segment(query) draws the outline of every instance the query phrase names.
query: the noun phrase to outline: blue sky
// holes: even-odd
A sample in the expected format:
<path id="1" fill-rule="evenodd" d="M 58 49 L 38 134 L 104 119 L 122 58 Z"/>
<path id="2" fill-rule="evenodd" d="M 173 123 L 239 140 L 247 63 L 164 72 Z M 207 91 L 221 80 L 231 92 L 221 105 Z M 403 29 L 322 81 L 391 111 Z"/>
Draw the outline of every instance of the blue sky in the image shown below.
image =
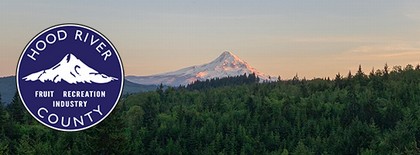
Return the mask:
<path id="1" fill-rule="evenodd" d="M 91 26 L 103 33 L 115 44 L 123 60 L 126 75 L 147 75 L 170 71 L 193 65 L 207 63 L 226 50 L 231 51 L 262 72 L 270 75 L 291 78 L 296 74 L 309 78 L 333 76 L 339 72 L 343 74 L 355 69 L 361 64 L 367 73 L 373 68 L 382 68 L 385 63 L 404 66 L 409 63 L 415 65 L 420 62 L 420 8 L 420 1 L 399 1 L 383 0 L 371 1 L 367 0 L 353 1 L 302 0 L 298 1 L 200 1 L 196 0 L 186 1 L 77 1 L 27 1 L 14 0 L 0 2 L 0 76 L 13 75 L 21 51 L 30 39 L 44 29 L 55 24 L 73 22 Z"/>

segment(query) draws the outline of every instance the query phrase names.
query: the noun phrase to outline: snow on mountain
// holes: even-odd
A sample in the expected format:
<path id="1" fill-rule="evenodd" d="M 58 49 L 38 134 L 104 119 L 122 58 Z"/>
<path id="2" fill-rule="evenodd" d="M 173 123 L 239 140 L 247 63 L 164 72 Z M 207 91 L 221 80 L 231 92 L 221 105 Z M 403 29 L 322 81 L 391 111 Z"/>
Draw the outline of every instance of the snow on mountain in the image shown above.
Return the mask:
<path id="1" fill-rule="evenodd" d="M 85 83 L 106 83 L 119 79 L 112 77 L 108 76 L 104 74 L 102 74 L 88 66 L 79 59 L 72 54 L 67 54 L 59 63 L 48 69 L 36 72 L 26 76 L 21 79 L 28 81 L 36 81 L 38 80 L 42 82 L 49 81 L 56 83 L 60 82 L 63 80 L 70 84 Z"/>
<path id="2" fill-rule="evenodd" d="M 225 51 L 217 58 L 209 63 L 201 65 L 184 68 L 176 71 L 159 74 L 147 76 L 128 76 L 125 78 L 129 81 L 140 84 L 148 84 L 146 85 L 155 84 L 161 84 L 172 86 L 186 85 L 198 80 L 202 81 L 208 79 L 242 75 L 246 73 L 248 75 L 254 73 L 262 80 L 269 80 L 267 76 L 252 67 L 246 62 L 242 60 L 237 56 L 230 52 Z"/>

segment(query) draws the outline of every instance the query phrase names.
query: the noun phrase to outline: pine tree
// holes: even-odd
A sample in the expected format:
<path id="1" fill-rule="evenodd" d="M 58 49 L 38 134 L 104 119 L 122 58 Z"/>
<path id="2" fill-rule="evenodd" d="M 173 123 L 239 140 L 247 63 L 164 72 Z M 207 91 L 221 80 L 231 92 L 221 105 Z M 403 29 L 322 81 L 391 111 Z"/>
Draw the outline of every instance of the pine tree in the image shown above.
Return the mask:
<path id="1" fill-rule="evenodd" d="M 19 140 L 19 142 L 17 148 L 17 153 L 15 154 L 36 154 L 35 150 L 33 146 L 33 140 L 28 136 L 30 135 L 26 135 L 22 136 Z"/>
<path id="2" fill-rule="evenodd" d="M 335 87 L 338 88 L 342 89 L 343 87 L 343 82 L 342 77 L 340 73 L 338 73 L 335 78 L 334 81 Z"/>
<path id="3" fill-rule="evenodd" d="M 12 121 L 15 122 L 19 123 L 23 123 L 29 119 L 27 115 L 28 115 L 26 109 L 25 109 L 23 104 L 18 93 L 16 92 L 14 96 L 12 101 L 7 107 L 8 110 Z"/>
<path id="4" fill-rule="evenodd" d="M 1 93 L 0 95 L 0 134 L 3 133 L 4 127 L 7 121 L 6 118 L 7 120 L 6 115 L 6 111 L 5 106 L 1 99 Z"/>
<path id="5" fill-rule="evenodd" d="M 347 77 L 348 81 L 349 80 L 353 77 L 351 71 L 349 70 Z"/>
<path id="6" fill-rule="evenodd" d="M 5 155 L 10 154 L 9 149 L 9 145 L 8 141 L 4 135 L 0 135 L 0 140 L 1 138 L 0 145 L 0 154 Z"/>
<path id="7" fill-rule="evenodd" d="M 99 124 L 88 130 L 86 132 L 90 138 L 89 139 L 89 143 L 92 150 L 92 154 L 125 154 L 121 151 L 127 150 L 127 139 L 124 134 L 125 123 L 122 117 L 121 105 L 118 104 L 109 116 Z"/>
<path id="8" fill-rule="evenodd" d="M 283 149 L 282 153 L 280 154 L 283 155 L 289 155 L 289 153 L 287 149 Z"/>
<path id="9" fill-rule="evenodd" d="M 385 76 L 388 76 L 389 72 L 389 68 L 387 62 L 384 67 L 384 71 L 383 72 Z"/>
<path id="10" fill-rule="evenodd" d="M 1 100 L 1 94 L 0 97 L 0 154 L 9 154 L 9 140 L 6 136 L 5 131 L 6 126 L 9 125 L 8 122 L 7 117 L 6 110 L 4 106 L 4 104 Z"/>
<path id="11" fill-rule="evenodd" d="M 364 71 L 363 73 L 362 68 L 360 64 L 359 65 L 358 70 L 356 74 L 356 76 L 363 76 L 364 75 Z"/>
<path id="12" fill-rule="evenodd" d="M 309 155 L 314 153 L 312 152 L 311 152 L 309 148 L 306 146 L 305 145 L 302 141 L 299 141 L 295 149 L 292 154 L 295 155 Z"/>

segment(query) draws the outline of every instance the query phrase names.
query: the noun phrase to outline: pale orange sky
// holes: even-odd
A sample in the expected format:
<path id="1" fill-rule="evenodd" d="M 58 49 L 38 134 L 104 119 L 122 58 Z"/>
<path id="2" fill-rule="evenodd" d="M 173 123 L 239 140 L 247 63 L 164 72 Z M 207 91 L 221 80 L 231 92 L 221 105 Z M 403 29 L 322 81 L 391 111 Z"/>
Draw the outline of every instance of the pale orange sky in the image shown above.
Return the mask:
<path id="1" fill-rule="evenodd" d="M 17 62 L 22 50 L 30 39 L 45 28 L 59 23 L 75 22 L 91 26 L 103 33 L 111 40 L 118 50 L 123 60 L 126 75 L 147 75 L 176 70 L 185 67 L 206 63 L 212 60 L 225 50 L 231 51 L 260 71 L 269 75 L 291 78 L 296 74 L 306 78 L 334 76 L 338 72 L 345 74 L 350 70 L 355 71 L 360 63 L 367 73 L 373 68 L 382 68 L 386 62 L 389 66 L 410 64 L 417 65 L 420 61 L 420 2 L 416 1 L 335 1 L 274 1 L 213 1 L 209 2 L 197 1 L 133 1 L 129 2 L 101 1 L 92 2 L 78 1 L 60 2 L 52 1 L 29 2 L 17 0 L 0 1 L 0 76 L 14 75 Z"/>

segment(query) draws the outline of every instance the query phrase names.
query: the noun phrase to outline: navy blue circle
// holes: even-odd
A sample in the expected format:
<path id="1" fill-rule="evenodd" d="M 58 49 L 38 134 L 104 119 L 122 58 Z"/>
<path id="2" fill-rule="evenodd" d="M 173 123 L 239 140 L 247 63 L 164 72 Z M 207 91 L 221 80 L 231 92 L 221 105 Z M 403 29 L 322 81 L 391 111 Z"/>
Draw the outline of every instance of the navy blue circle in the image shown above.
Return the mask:
<path id="1" fill-rule="evenodd" d="M 92 127 L 106 118 L 111 112 L 117 104 L 122 92 L 124 77 L 124 73 L 121 60 L 117 51 L 110 41 L 103 35 L 97 31 L 89 27 L 78 24 L 61 24 L 49 28 L 43 31 L 33 38 L 25 48 L 18 63 L 16 77 L 18 91 L 23 103 L 32 116 L 45 125 L 51 128 L 62 131 L 79 131 Z M 79 68 L 84 65 L 88 66 L 83 68 L 85 72 L 87 67 L 96 71 L 89 74 L 85 74 L 78 76 Z M 71 76 L 79 78 L 78 82 L 67 80 L 72 78 L 65 78 Z M 60 103 L 69 103 L 73 100 L 73 107 L 69 104 L 55 104 Z M 88 93 L 89 97 L 79 95 Z M 97 95 L 96 97 L 92 97 L 92 92 Z M 75 107 L 76 102 L 78 106 L 82 104 L 82 107 Z M 64 32 L 67 34 L 64 39 Z M 109 82 L 102 82 L 111 79 Z M 74 62 L 79 62 L 76 66 Z M 53 95 L 51 97 L 51 91 L 53 91 Z M 64 98 L 65 94 L 69 95 Z M 59 40 L 60 35 L 62 40 Z"/>

